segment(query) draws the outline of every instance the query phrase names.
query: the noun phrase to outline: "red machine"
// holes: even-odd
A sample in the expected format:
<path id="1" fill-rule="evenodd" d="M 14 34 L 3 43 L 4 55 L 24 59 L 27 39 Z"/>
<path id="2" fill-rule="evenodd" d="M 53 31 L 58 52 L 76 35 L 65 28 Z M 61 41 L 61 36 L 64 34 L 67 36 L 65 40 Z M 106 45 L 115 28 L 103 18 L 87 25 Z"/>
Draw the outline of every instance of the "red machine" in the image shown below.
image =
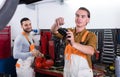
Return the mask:
<path id="1" fill-rule="evenodd" d="M 49 55 L 51 59 L 52 58 L 54 61 L 55 57 L 54 47 L 54 43 L 51 39 L 52 37 L 52 33 L 50 31 L 44 30 L 42 31 L 41 32 L 40 46 L 40 51 L 45 55 Z"/>
<path id="2" fill-rule="evenodd" d="M 35 65 L 37 68 L 50 68 L 52 65 L 54 65 L 54 59 L 55 57 L 54 57 L 54 48 L 53 48 L 53 43 L 51 42 L 51 37 L 52 37 L 52 35 L 50 31 L 47 30 L 41 30 L 40 36 L 41 35 L 41 38 L 40 38 L 40 51 L 41 51 L 41 53 L 43 53 L 45 55 L 44 57 L 36 57 L 36 59 L 35 59 Z M 47 56 L 46 58 L 45 56 Z M 49 57 L 49 58 L 48 58 Z"/>

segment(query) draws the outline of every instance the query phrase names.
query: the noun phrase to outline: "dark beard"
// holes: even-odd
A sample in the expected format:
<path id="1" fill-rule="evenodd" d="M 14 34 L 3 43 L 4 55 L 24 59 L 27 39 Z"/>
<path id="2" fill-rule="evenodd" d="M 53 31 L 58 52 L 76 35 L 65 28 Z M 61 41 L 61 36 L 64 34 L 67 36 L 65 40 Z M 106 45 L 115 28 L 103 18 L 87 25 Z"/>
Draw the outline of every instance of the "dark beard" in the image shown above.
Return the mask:
<path id="1" fill-rule="evenodd" d="M 29 33 L 33 30 L 29 31 L 22 29 L 24 30 L 24 32 Z"/>

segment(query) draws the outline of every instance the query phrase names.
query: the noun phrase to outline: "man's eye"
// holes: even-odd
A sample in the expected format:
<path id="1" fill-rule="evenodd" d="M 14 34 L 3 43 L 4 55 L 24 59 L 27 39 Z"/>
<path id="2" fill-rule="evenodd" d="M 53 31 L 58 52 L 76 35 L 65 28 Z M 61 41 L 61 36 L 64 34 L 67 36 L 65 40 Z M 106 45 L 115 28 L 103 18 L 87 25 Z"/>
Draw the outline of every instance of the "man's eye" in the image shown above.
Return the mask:
<path id="1" fill-rule="evenodd" d="M 82 15 L 81 18 L 85 18 L 85 15 Z"/>
<path id="2" fill-rule="evenodd" d="M 26 23 L 25 28 L 27 25 Z"/>
<path id="3" fill-rule="evenodd" d="M 79 15 L 77 14 L 74 16 L 79 17 Z"/>

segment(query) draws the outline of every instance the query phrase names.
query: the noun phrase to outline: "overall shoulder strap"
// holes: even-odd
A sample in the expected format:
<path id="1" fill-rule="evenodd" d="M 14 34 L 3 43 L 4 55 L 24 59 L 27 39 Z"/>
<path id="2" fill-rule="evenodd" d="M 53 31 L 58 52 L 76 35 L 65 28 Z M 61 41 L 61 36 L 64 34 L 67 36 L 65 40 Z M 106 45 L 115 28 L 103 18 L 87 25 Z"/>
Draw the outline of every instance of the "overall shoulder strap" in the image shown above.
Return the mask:
<path id="1" fill-rule="evenodd" d="M 81 42 L 79 43 L 83 44 L 89 32 L 90 31 L 86 31 L 82 37 Z"/>
<path id="2" fill-rule="evenodd" d="M 82 37 L 81 44 L 83 44 L 89 32 L 90 31 L 86 31 Z M 91 56 L 89 55 L 87 55 L 87 60 L 90 68 L 92 68 Z"/>
<path id="3" fill-rule="evenodd" d="M 28 37 L 25 33 L 26 32 L 22 32 L 22 33 L 25 37 L 31 46 L 31 43 Z"/>
<path id="4" fill-rule="evenodd" d="M 35 45 L 31 43 L 28 37 L 25 33 L 26 32 L 22 32 L 22 33 L 25 37 L 29 43 L 30 45 L 30 51 L 33 51 L 35 49 Z"/>

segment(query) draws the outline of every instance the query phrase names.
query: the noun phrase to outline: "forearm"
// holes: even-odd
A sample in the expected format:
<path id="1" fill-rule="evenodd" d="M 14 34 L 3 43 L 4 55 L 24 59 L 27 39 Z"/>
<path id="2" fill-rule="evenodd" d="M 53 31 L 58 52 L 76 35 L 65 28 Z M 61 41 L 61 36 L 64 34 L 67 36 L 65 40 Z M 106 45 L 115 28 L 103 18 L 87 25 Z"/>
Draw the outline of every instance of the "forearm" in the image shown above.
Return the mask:
<path id="1" fill-rule="evenodd" d="M 58 33 L 58 31 L 57 31 L 59 28 L 60 27 L 55 24 L 53 24 L 51 28 L 51 32 L 54 34 Z"/>
<path id="2" fill-rule="evenodd" d="M 33 55 L 32 54 L 31 52 L 14 52 L 14 54 L 13 55 L 15 59 L 23 59 L 24 60 Z"/>
<path id="3" fill-rule="evenodd" d="M 94 48 L 91 46 L 84 45 L 74 42 L 76 43 L 72 43 L 72 47 L 73 47 L 81 52 L 85 53 L 86 54 L 93 55 L 94 53 Z"/>

